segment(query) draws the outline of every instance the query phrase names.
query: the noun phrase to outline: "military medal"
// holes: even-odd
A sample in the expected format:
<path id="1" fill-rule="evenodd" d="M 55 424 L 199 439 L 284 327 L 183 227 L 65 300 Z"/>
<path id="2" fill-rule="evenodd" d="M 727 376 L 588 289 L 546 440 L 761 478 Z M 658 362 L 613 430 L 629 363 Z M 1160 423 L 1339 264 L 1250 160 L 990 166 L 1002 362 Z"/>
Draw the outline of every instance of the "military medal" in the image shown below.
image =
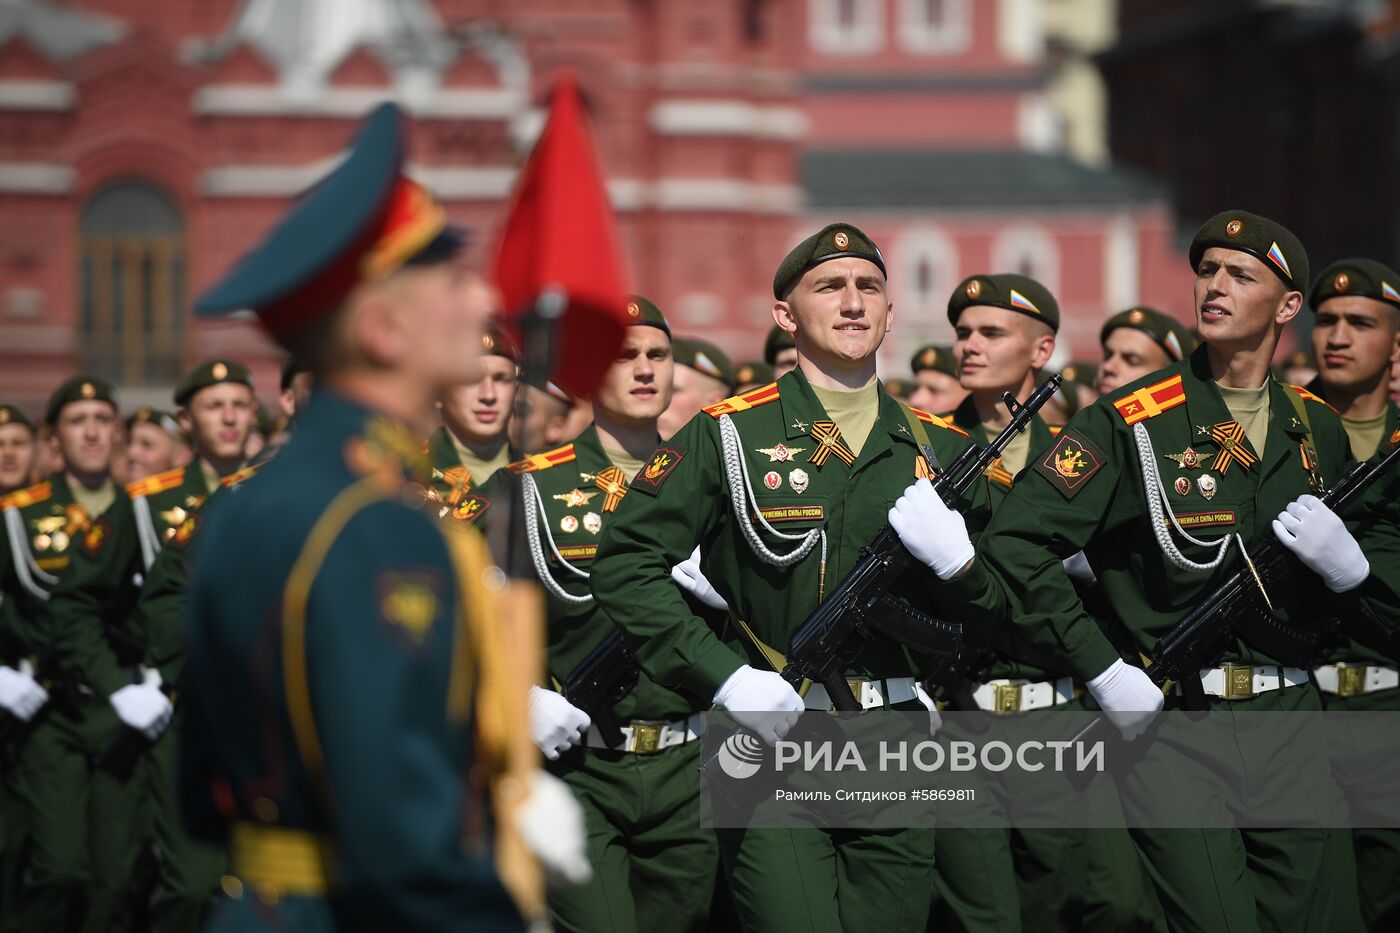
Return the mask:
<path id="1" fill-rule="evenodd" d="M 1192 447 L 1188 446 L 1181 454 L 1165 454 L 1166 458 L 1177 463 L 1180 469 L 1195 469 L 1201 465 L 1200 456 Z"/>
<path id="2" fill-rule="evenodd" d="M 1191 487 L 1191 482 L 1186 476 L 1176 478 L 1174 487 L 1178 495 L 1185 496 L 1189 494 Z"/>
<path id="3" fill-rule="evenodd" d="M 809 477 L 805 470 L 799 468 L 792 471 L 788 478 L 790 485 L 794 492 L 800 494 L 807 490 L 809 483 Z"/>
<path id="4" fill-rule="evenodd" d="M 586 492 L 576 488 L 564 494 L 556 494 L 552 496 L 553 499 L 564 502 L 567 507 L 571 508 L 588 506 L 592 498 L 598 494 L 598 491 Z"/>
<path id="5" fill-rule="evenodd" d="M 1214 425 L 1210 429 L 1210 436 L 1221 448 L 1212 464 L 1212 468 L 1224 476 L 1228 471 L 1232 463 L 1237 461 L 1246 469 L 1252 469 L 1259 459 L 1245 444 L 1245 434 L 1243 426 L 1236 421 L 1231 420 Z"/>
<path id="6" fill-rule="evenodd" d="M 567 533 L 573 533 L 579 528 L 579 521 L 574 515 L 566 515 L 561 518 L 560 523 L 561 530 Z"/>
<path id="7" fill-rule="evenodd" d="M 1209 500 L 1213 498 L 1217 489 L 1217 482 L 1215 478 L 1212 474 L 1206 473 L 1197 478 L 1197 486 L 1201 494 L 1205 499 Z"/>
<path id="8" fill-rule="evenodd" d="M 769 456 L 769 462 L 786 462 L 792 459 L 796 454 L 804 452 L 806 448 L 790 448 L 786 445 L 781 443 L 771 448 L 756 448 L 757 452 L 765 454 Z"/>
<path id="9" fill-rule="evenodd" d="M 597 513 L 593 512 L 589 512 L 584 515 L 582 522 L 585 530 L 592 534 L 598 534 L 602 526 L 601 516 Z"/>
<path id="10" fill-rule="evenodd" d="M 775 471 L 770 471 L 764 475 L 764 484 L 770 490 L 776 490 L 781 485 L 782 479 L 779 473 Z"/>

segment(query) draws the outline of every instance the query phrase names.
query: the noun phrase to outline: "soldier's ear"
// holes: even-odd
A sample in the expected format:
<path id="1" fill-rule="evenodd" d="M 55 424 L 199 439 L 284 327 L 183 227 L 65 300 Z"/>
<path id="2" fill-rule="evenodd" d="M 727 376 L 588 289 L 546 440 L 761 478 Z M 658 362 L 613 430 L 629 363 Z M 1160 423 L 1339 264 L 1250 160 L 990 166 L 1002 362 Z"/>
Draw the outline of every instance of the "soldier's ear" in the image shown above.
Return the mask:
<path id="1" fill-rule="evenodd" d="M 798 328 L 789 302 L 780 299 L 773 304 L 772 315 L 774 323 L 786 332 L 795 334 Z"/>
<path id="2" fill-rule="evenodd" d="M 182 430 L 187 434 L 193 434 L 193 421 L 188 408 L 182 407 L 177 410 L 176 417 L 177 422 Z"/>
<path id="3" fill-rule="evenodd" d="M 1296 317 L 1303 305 L 1303 294 L 1296 290 L 1286 292 L 1275 318 L 1276 323 L 1280 326 L 1284 325 Z"/>

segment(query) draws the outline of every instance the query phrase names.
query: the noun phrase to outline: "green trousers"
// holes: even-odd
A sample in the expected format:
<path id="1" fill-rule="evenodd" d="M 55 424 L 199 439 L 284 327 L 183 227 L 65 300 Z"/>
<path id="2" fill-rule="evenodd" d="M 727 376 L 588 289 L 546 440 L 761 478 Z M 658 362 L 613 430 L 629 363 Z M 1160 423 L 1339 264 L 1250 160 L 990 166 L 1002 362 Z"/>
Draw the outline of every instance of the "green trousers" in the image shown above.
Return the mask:
<path id="1" fill-rule="evenodd" d="M 143 764 L 149 781 L 146 791 L 151 802 L 150 836 L 157 853 L 155 888 L 151 899 L 150 920 L 154 933 L 196 933 L 207 910 L 218 891 L 220 878 L 226 870 L 227 856 L 223 849 L 191 837 L 185 832 L 179 797 L 178 781 L 180 724 L 178 720 L 157 740 Z"/>
<path id="2" fill-rule="evenodd" d="M 694 741 L 649 755 L 604 751 L 585 748 L 572 750 L 550 768 L 573 789 L 584 810 L 593 878 L 585 885 L 551 890 L 549 904 L 559 931 L 665 931 L 669 933 L 688 933 L 705 929 L 718 864 L 714 830 L 700 825 L 698 766 L 701 743 Z"/>
<path id="3" fill-rule="evenodd" d="M 1370 931 L 1394 930 L 1400 919 L 1400 830 L 1384 828 L 1356 828 L 1351 832 L 1357 875 L 1357 890 L 1363 923 Z M 1328 735 L 1334 774 L 1352 808 L 1354 818 L 1365 819 L 1364 808 L 1375 807 L 1380 812 L 1395 812 L 1400 786 L 1391 767 L 1377 765 L 1374 750 L 1342 729 L 1329 729 Z M 1400 711 L 1400 689 L 1393 688 L 1353 697 L 1343 697 L 1323 694 L 1327 711 L 1356 712 Z"/>
<path id="4" fill-rule="evenodd" d="M 1171 930 L 1210 933 L 1311 930 L 1345 931 L 1361 929 L 1355 891 L 1355 875 L 1349 832 L 1325 828 L 1272 829 L 1260 828 L 1135 828 L 1129 831 L 1142 857 Z M 1142 762 L 1120 785 L 1120 794 L 1131 821 L 1138 802 L 1148 811 L 1175 804 L 1159 798 L 1150 802 L 1138 776 L 1147 773 L 1179 775 L 1172 787 L 1180 807 L 1218 806 L 1210 818 L 1213 825 L 1224 826 L 1235 819 L 1222 802 L 1212 804 L 1211 781 L 1225 780 L 1262 800 L 1271 799 L 1281 785 L 1305 789 L 1316 801 L 1322 828 L 1338 791 L 1321 750 L 1326 745 L 1324 734 L 1298 734 L 1287 746 L 1265 754 L 1251 739 L 1249 715 L 1252 711 L 1316 711 L 1322 707 L 1318 689 L 1306 685 L 1265 692 L 1249 700 L 1212 702 L 1214 715 L 1234 717 L 1228 725 L 1236 747 L 1206 762 L 1184 757 L 1191 751 L 1154 738 L 1152 729 L 1140 737 Z"/>

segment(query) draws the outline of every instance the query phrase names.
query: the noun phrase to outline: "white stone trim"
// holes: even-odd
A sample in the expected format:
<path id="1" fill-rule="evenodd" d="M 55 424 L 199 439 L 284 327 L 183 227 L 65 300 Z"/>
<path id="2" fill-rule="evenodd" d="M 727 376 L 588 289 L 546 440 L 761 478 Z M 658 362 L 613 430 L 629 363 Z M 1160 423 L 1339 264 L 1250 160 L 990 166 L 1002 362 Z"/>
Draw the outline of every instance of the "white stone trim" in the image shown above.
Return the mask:
<path id="1" fill-rule="evenodd" d="M 193 106 L 195 112 L 204 115 L 251 116 L 291 114 L 356 118 L 378 103 L 408 96 L 410 108 L 416 116 L 431 118 L 511 119 L 525 106 L 526 101 L 518 91 L 504 88 L 441 88 L 430 90 L 417 86 L 410 88 L 411 94 L 402 95 L 392 88 L 316 88 L 300 94 L 290 85 L 210 84 L 195 91 Z"/>
<path id="2" fill-rule="evenodd" d="M 771 213 L 794 213 L 801 208 L 803 192 L 799 186 L 751 183 L 741 180 L 721 178 L 672 178 L 659 181 L 652 186 L 651 199 L 655 207 L 665 210 L 700 211 L 729 211 Z"/>
<path id="3" fill-rule="evenodd" d="M 799 139 L 805 134 L 807 122 L 804 112 L 797 107 L 756 105 L 740 100 L 669 100 L 654 104 L 649 115 L 650 126 L 657 132 L 668 135 L 692 135 L 703 136 L 730 135 L 789 140 Z"/>
<path id="4" fill-rule="evenodd" d="M 866 55 L 883 49 L 886 43 L 884 16 L 885 0 L 851 0 L 855 6 L 855 24 L 851 27 L 843 27 L 838 18 L 838 6 L 841 0 L 808 0 L 808 40 L 812 48 L 829 55 Z"/>
<path id="5" fill-rule="evenodd" d="M 67 111 L 73 108 L 76 97 L 76 87 L 69 82 L 49 80 L 0 80 L 0 109 L 7 110 L 42 111 Z"/>
<path id="6" fill-rule="evenodd" d="M 998 25 L 998 44 L 1002 53 L 1009 61 L 1017 63 L 1034 63 L 1044 58 L 1045 32 L 1041 0 L 999 0 L 997 15 Z"/>
<path id="7" fill-rule="evenodd" d="M 1054 236 L 1044 228 L 1032 223 L 1018 222 L 1004 229 L 995 236 L 990 246 L 991 271 L 995 273 L 1024 272 L 1041 283 L 1058 299 L 1061 268 L 1060 253 Z"/>
<path id="8" fill-rule="evenodd" d="M 926 0 L 897 0 L 897 24 L 895 33 L 902 48 L 918 54 L 953 55 L 966 51 L 972 45 L 972 4 L 967 0 L 945 0 L 944 22 L 932 25 L 926 18 Z"/>
<path id="9" fill-rule="evenodd" d="M 74 185 L 74 173 L 71 167 L 53 163 L 0 162 L 0 191 L 13 193 L 58 195 L 70 193 Z"/>
<path id="10" fill-rule="evenodd" d="M 1110 219 L 1104 230 L 1104 277 L 1103 290 L 1108 313 L 1112 314 L 1137 304 L 1139 300 L 1140 282 L 1140 256 L 1137 225 L 1131 215 L 1121 214 Z"/>

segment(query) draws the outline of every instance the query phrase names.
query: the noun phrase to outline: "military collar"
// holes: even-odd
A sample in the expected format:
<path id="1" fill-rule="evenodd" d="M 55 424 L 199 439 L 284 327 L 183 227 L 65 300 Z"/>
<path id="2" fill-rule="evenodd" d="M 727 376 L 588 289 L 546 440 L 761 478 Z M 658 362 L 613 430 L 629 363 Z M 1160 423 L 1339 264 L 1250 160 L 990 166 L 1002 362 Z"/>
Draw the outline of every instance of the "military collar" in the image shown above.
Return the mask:
<path id="1" fill-rule="evenodd" d="M 783 429 L 788 440 L 811 437 L 812 423 L 829 417 L 806 377 L 800 369 L 795 368 L 777 381 Z M 888 393 L 882 382 L 877 379 L 876 390 L 878 409 L 876 420 L 853 468 L 870 461 L 890 447 L 884 436 L 906 443 L 917 450 L 917 443 L 910 430 L 902 405 Z"/>
<path id="2" fill-rule="evenodd" d="M 353 472 L 362 475 L 377 474 L 388 480 L 392 474 L 400 479 L 426 483 L 430 474 L 427 458 L 424 453 L 421 436 L 397 419 L 364 406 L 329 388 L 324 388 L 315 392 L 308 407 L 307 417 L 298 436 L 303 444 L 327 443 L 343 447 L 347 464 Z"/>
<path id="3" fill-rule="evenodd" d="M 949 421 L 970 434 L 973 440 L 985 445 L 995 436 L 981 419 L 973 398 L 970 393 L 952 414 L 946 416 Z M 1032 420 L 1028 430 L 1033 450 L 1038 449 L 1051 441 L 1050 425 L 1037 413 Z"/>
<path id="4" fill-rule="evenodd" d="M 427 454 L 431 466 L 443 471 L 460 464 L 456 449 L 446 427 L 442 425 L 430 435 L 427 447 Z"/>
<path id="5" fill-rule="evenodd" d="M 582 432 L 569 443 L 573 444 L 576 458 L 578 462 L 590 465 L 599 464 L 612 465 L 603 447 L 595 424 L 590 423 Z"/>

